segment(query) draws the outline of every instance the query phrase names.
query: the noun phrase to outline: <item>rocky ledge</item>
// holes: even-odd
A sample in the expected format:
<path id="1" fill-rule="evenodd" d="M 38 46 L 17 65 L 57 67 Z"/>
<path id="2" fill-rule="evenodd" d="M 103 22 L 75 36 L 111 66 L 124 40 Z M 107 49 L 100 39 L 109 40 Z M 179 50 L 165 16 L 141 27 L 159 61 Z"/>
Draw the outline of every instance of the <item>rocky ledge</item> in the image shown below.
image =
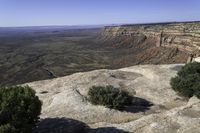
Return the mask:
<path id="1" fill-rule="evenodd" d="M 175 64 L 173 65 L 146 65 L 136 66 L 115 70 L 98 70 L 89 72 L 79 73 L 64 77 L 49 80 L 27 83 L 31 87 L 36 90 L 37 94 L 43 103 L 41 116 L 42 120 L 38 125 L 38 131 L 41 133 L 58 131 L 60 133 L 63 131 L 71 133 L 78 132 L 82 132 L 115 133 L 120 132 L 149 133 L 198 133 L 200 130 L 200 100 L 194 97 L 188 100 L 179 97 L 171 88 L 169 82 L 171 77 L 175 76 L 177 72 L 182 66 L 181 64 Z M 100 106 L 94 106 L 87 101 L 87 92 L 92 85 L 112 85 L 116 87 L 119 87 L 127 91 L 138 99 L 138 103 L 133 103 L 133 105 L 127 107 L 122 111 L 113 110 Z"/>
<path id="2" fill-rule="evenodd" d="M 200 22 L 187 22 L 183 23 L 169 23 L 151 24 L 129 25 L 115 26 L 111 26 L 105 27 L 105 28 L 102 33 L 103 38 L 112 38 L 116 39 L 117 38 L 127 36 L 125 37 L 137 38 L 152 39 L 155 41 L 155 45 L 159 47 L 177 48 L 190 54 L 200 54 Z"/>

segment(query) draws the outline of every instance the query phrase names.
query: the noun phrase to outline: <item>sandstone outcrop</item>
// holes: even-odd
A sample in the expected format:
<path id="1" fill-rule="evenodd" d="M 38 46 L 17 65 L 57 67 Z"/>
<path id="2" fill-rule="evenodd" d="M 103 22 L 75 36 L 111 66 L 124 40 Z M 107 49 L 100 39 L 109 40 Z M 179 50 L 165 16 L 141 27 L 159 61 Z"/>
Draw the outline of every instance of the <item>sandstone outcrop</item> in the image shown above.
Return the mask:
<path id="1" fill-rule="evenodd" d="M 164 47 L 177 48 L 188 53 L 193 54 L 200 54 L 200 22 L 187 22 L 183 23 L 169 23 L 153 24 L 129 25 L 115 26 L 111 26 L 105 27 L 105 28 L 102 33 L 103 38 L 117 38 L 121 37 L 126 36 L 134 38 L 145 36 L 146 38 L 150 38 L 154 40 L 157 47 Z"/>
<path id="2" fill-rule="evenodd" d="M 194 97 L 188 101 L 177 95 L 171 88 L 169 82 L 171 77 L 175 76 L 177 72 L 182 66 L 181 64 L 176 64 L 174 65 L 146 65 L 136 66 L 115 70 L 97 70 L 89 72 L 79 73 L 64 77 L 53 79 L 29 83 L 25 84 L 28 85 L 35 89 L 39 97 L 43 102 L 41 118 L 55 119 L 62 118 L 61 124 L 65 121 L 63 118 L 69 119 L 66 122 L 70 127 L 78 124 L 69 124 L 70 122 L 75 123 L 75 120 L 80 121 L 86 124 L 91 128 L 88 132 L 96 132 L 100 133 L 113 132 L 122 132 L 122 131 L 138 133 L 191 133 L 198 133 L 200 130 L 200 100 Z M 138 98 L 138 103 L 133 103 L 133 105 L 127 107 L 122 111 L 113 110 L 100 106 L 94 106 L 87 101 L 87 92 L 92 85 L 112 85 L 116 87 L 119 87 L 127 91 L 132 95 Z M 55 125 L 59 123 L 56 119 L 55 124 L 47 122 L 41 129 L 45 130 L 45 128 L 56 128 Z"/>

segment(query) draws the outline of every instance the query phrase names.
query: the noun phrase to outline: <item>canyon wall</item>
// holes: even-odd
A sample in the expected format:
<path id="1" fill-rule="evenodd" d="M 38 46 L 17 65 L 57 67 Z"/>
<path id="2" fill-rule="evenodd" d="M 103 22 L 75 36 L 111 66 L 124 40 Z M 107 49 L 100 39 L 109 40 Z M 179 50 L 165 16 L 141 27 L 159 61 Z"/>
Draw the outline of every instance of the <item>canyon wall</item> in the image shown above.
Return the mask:
<path id="1" fill-rule="evenodd" d="M 150 24 L 143 24 L 131 25 L 113 26 L 109 26 L 105 27 L 102 33 L 105 38 L 112 38 L 114 39 L 126 36 L 136 38 L 134 37 L 141 36 L 146 36 L 146 38 L 150 38 L 154 40 L 155 40 L 155 44 L 158 48 L 159 47 L 178 48 L 180 50 L 196 56 L 200 54 L 200 22 L 187 22 L 183 23 L 170 23 Z"/>

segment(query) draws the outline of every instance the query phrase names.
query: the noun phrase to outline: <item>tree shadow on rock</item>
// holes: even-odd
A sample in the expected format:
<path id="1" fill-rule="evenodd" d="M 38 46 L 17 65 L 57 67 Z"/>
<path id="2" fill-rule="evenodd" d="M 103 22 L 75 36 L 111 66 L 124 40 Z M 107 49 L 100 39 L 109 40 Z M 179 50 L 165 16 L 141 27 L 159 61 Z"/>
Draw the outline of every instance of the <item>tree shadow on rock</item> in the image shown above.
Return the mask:
<path id="1" fill-rule="evenodd" d="M 36 127 L 33 131 L 33 133 L 88 133 L 89 129 L 90 129 L 89 126 L 88 126 L 84 123 L 77 120 L 72 119 L 60 118 L 48 118 L 41 120 L 36 126 Z"/>
<path id="2" fill-rule="evenodd" d="M 183 65 L 177 65 L 173 67 L 172 66 L 171 70 L 180 71 L 183 67 Z"/>
<path id="3" fill-rule="evenodd" d="M 120 129 L 118 129 L 114 127 L 101 127 L 103 128 L 91 129 L 92 130 L 88 133 L 130 133 L 125 131 L 124 131 Z"/>
<path id="4" fill-rule="evenodd" d="M 144 99 L 136 97 L 133 97 L 132 104 L 128 106 L 127 106 L 122 110 L 124 111 L 132 113 L 144 112 L 151 109 L 149 108 L 154 105 L 153 104 L 153 103 L 150 102 Z"/>
<path id="5" fill-rule="evenodd" d="M 80 121 L 72 119 L 60 118 L 47 118 L 42 120 L 36 125 L 37 126 L 33 129 L 33 133 L 129 133 L 122 130 L 112 127 L 104 127 L 95 129 L 91 129 L 88 125 Z"/>

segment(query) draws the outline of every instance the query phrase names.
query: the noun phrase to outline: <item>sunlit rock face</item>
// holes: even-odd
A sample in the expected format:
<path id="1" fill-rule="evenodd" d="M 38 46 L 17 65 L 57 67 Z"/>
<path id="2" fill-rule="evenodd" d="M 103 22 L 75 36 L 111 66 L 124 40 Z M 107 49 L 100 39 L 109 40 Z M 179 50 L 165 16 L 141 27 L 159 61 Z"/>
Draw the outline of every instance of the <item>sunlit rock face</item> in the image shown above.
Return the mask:
<path id="1" fill-rule="evenodd" d="M 98 70 L 89 72 L 79 73 L 59 78 L 48 80 L 29 83 L 25 84 L 32 87 L 36 92 L 42 102 L 43 101 L 41 118 L 45 118 L 39 125 L 42 131 L 46 130 L 49 132 L 58 128 L 59 130 L 64 129 L 63 131 L 69 132 L 69 130 L 83 128 L 87 125 L 91 128 L 87 133 L 100 132 L 113 133 L 127 131 L 125 132 L 142 133 L 198 133 L 200 130 L 200 100 L 195 97 L 187 100 L 177 95 L 170 87 L 170 79 L 176 75 L 177 71 L 181 69 L 182 64 L 175 64 L 173 65 L 142 65 L 129 67 L 116 70 Z M 138 104 L 134 103 L 121 111 L 108 109 L 103 106 L 92 105 L 87 99 L 87 95 L 89 88 L 94 85 L 113 85 L 131 93 L 129 94 L 138 98 Z"/>
<path id="2" fill-rule="evenodd" d="M 180 50 L 193 54 L 199 54 L 200 52 L 200 22 L 188 22 L 186 23 L 173 23 L 153 24 L 137 25 L 133 25 L 113 26 L 107 27 L 106 26 L 101 35 L 105 38 L 118 38 L 126 36 L 126 37 L 130 37 L 134 38 L 139 36 L 139 38 L 142 36 L 147 38 L 148 39 L 152 39 L 156 42 L 154 44 L 159 47 L 166 47 L 177 48 Z"/>
<path id="3" fill-rule="evenodd" d="M 193 62 L 197 62 L 200 63 L 200 57 L 196 57 L 198 58 L 194 58 L 193 61 Z"/>

